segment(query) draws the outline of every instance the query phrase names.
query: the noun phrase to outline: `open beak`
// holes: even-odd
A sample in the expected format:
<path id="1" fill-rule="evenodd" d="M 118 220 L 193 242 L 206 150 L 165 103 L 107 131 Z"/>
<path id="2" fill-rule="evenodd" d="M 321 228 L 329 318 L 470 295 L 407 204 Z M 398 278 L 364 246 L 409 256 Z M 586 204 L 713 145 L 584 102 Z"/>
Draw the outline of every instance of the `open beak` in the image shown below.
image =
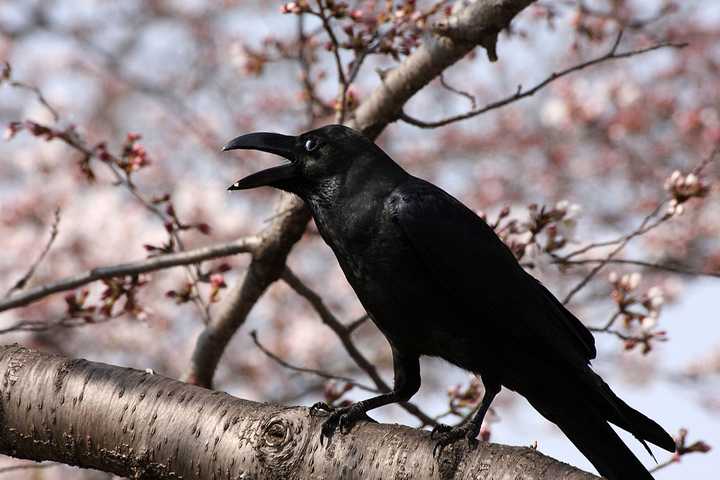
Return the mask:
<path id="1" fill-rule="evenodd" d="M 293 148 L 296 141 L 296 137 L 272 133 L 260 132 L 245 135 L 235 138 L 225 145 L 222 150 L 244 149 L 257 150 L 275 154 L 283 157 L 291 161 L 291 163 L 270 168 L 250 175 L 236 182 L 227 189 L 229 190 L 241 190 L 264 186 L 280 187 L 287 182 L 293 180 L 298 174 L 297 166 L 294 162 Z"/>

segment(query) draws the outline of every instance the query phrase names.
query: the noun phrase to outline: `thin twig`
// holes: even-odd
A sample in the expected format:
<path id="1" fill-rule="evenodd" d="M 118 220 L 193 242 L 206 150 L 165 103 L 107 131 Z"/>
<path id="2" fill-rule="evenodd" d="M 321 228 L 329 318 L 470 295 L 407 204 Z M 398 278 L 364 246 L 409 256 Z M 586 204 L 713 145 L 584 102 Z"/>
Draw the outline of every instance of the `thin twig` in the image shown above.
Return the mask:
<path id="1" fill-rule="evenodd" d="M 638 228 L 624 237 L 622 241 L 599 263 L 574 287 L 570 291 L 563 300 L 563 304 L 569 303 L 576 294 L 589 283 L 589 281 L 617 255 L 632 239 L 644 234 L 662 224 L 673 216 L 671 213 L 666 213 L 654 222 L 650 223 L 653 218 L 661 211 L 666 202 L 661 202 L 652 212 L 645 217 Z"/>
<path id="2" fill-rule="evenodd" d="M 650 473 L 654 473 L 660 470 L 678 462 L 677 458 L 674 455 L 667 460 L 655 466 L 650 469 L 649 470 Z"/>
<path id="3" fill-rule="evenodd" d="M 19 81 L 11 79 L 12 69 L 10 63 L 6 61 L 7 62 L 3 62 L 3 67 L 2 76 L 0 76 L 0 84 L 2 84 L 3 80 L 7 80 L 9 85 L 14 88 L 27 90 L 33 93 L 40 104 L 50 113 L 53 118 L 53 121 L 57 123 L 59 121 L 60 117 L 57 111 L 51 105 L 44 96 L 40 89 L 35 86 Z"/>
<path id="4" fill-rule="evenodd" d="M 318 115 L 315 113 L 314 106 L 320 107 L 320 116 L 328 115 L 334 112 L 334 109 L 326 104 L 319 96 L 315 90 L 315 85 L 312 80 L 312 64 L 310 60 L 310 56 L 307 52 L 308 39 L 312 37 L 312 33 L 309 37 L 305 30 L 305 15 L 299 15 L 297 28 L 298 36 L 298 47 L 297 60 L 301 70 L 300 80 L 305 96 L 305 110 L 307 126 L 308 128 L 312 127 Z"/>
<path id="5" fill-rule="evenodd" d="M 330 39 L 332 52 L 335 60 L 338 77 L 340 84 L 340 104 L 337 111 L 337 122 L 341 124 L 345 122 L 346 108 L 346 100 L 349 87 L 349 83 L 345 74 L 340 55 L 340 44 L 336 36 L 325 11 L 326 6 L 322 0 L 317 0 L 318 8 L 318 12 L 310 11 L 310 13 L 315 15 L 320 18 L 325 31 Z"/>
<path id="6" fill-rule="evenodd" d="M 360 389 L 370 392 L 379 393 L 378 389 L 359 383 L 351 378 L 333 374 L 320 370 L 296 366 L 290 364 L 278 356 L 267 349 L 258 339 L 256 330 L 252 330 L 250 333 L 251 338 L 257 347 L 266 355 L 280 365 L 290 370 L 302 373 L 312 374 L 329 380 L 339 380 L 352 385 Z"/>
<path id="7" fill-rule="evenodd" d="M 357 319 L 349 323 L 346 327 L 348 333 L 352 333 L 353 332 L 370 318 L 368 314 L 366 313 Z"/>
<path id="8" fill-rule="evenodd" d="M 577 284 L 568 294 L 563 301 L 563 304 L 567 304 L 577 292 L 578 292 L 607 264 L 613 262 L 613 257 L 621 251 L 627 244 L 631 240 L 648 232 L 662 224 L 674 216 L 673 212 L 668 211 L 655 221 L 651 223 L 651 220 L 656 217 L 669 200 L 665 200 L 659 203 L 653 211 L 645 217 L 639 227 L 634 231 L 614 241 L 597 243 L 591 244 L 575 251 L 562 257 L 555 257 L 561 262 L 567 262 L 570 258 L 600 246 L 617 245 L 604 259 L 598 259 L 597 264 L 582 281 Z M 720 150 L 720 146 L 718 146 L 692 170 L 695 175 L 701 175 L 703 169 L 713 161 Z M 619 260 L 614 263 L 641 263 L 638 261 L 625 261 Z M 654 266 L 656 265 L 647 263 L 642 266 Z M 707 274 L 716 277 L 716 273 Z M 673 267 L 665 267 L 670 271 Z M 689 273 L 686 270 L 679 273 Z"/>
<path id="9" fill-rule="evenodd" d="M 472 110 L 463 114 L 456 115 L 437 121 L 423 121 L 410 116 L 401 111 L 398 118 L 410 124 L 422 128 L 435 128 L 466 119 L 471 118 L 506 105 L 523 98 L 531 96 L 552 82 L 571 73 L 581 70 L 605 61 L 627 58 L 663 48 L 685 48 L 687 43 L 664 42 L 649 47 L 620 53 L 616 53 L 622 34 L 621 30 L 607 53 L 601 56 L 568 68 L 559 72 L 555 72 L 533 87 L 525 91 L 519 85 L 516 93 L 503 99 L 490 103 L 479 109 Z"/>
<path id="10" fill-rule="evenodd" d="M 177 266 L 184 266 L 198 262 L 241 253 L 251 253 L 259 243 L 259 239 L 253 235 L 232 242 L 211 247 L 206 247 L 175 253 L 155 256 L 145 260 L 118 265 L 96 268 L 81 274 L 70 277 L 25 291 L 0 301 L 0 312 L 32 303 L 55 293 L 72 290 L 78 287 L 98 280 L 150 272 Z"/>
<path id="11" fill-rule="evenodd" d="M 604 333 L 613 335 L 623 340 L 628 341 L 642 341 L 645 339 L 642 337 L 625 334 L 617 330 L 613 329 L 608 329 L 592 327 L 587 327 L 591 332 L 600 333 Z"/>
<path id="12" fill-rule="evenodd" d="M 58 227 L 60 220 L 60 209 L 56 208 L 54 215 L 54 219 L 51 228 L 50 236 L 45 246 L 40 254 L 27 271 L 6 293 L 6 297 L 10 296 L 16 291 L 23 289 L 32 278 L 34 275 L 37 268 L 42 262 L 50 250 L 59 232 Z"/>
<path id="13" fill-rule="evenodd" d="M 126 312 L 121 312 L 106 316 L 89 320 L 84 317 L 62 317 L 56 320 L 50 321 L 21 320 L 10 326 L 0 330 L 0 335 L 16 332 L 42 332 L 51 330 L 59 327 L 64 328 L 75 328 L 104 323 L 119 317 Z"/>
<path id="14" fill-rule="evenodd" d="M 451 92 L 464 97 L 471 102 L 471 109 L 474 110 L 477 108 L 476 101 L 475 97 L 469 93 L 458 89 L 448 84 L 445 79 L 443 74 L 440 74 L 439 79 L 440 84 L 447 90 Z"/>
<path id="15" fill-rule="evenodd" d="M 577 265 L 603 263 L 620 264 L 625 264 L 638 266 L 655 269 L 664 270 L 679 274 L 695 276 L 707 276 L 720 278 L 720 272 L 706 272 L 698 270 L 694 270 L 689 268 L 638 260 L 626 259 L 591 259 L 569 260 L 558 258 L 552 262 L 564 265 Z"/>

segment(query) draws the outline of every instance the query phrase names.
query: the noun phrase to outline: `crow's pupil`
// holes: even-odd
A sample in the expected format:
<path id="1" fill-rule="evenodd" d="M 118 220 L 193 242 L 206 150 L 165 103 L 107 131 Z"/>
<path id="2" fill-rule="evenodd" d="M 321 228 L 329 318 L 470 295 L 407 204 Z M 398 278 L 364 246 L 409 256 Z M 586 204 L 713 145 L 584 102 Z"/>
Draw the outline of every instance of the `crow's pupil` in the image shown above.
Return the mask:
<path id="1" fill-rule="evenodd" d="M 316 140 L 310 139 L 311 140 L 307 140 L 305 144 L 305 147 L 308 152 L 310 152 L 316 149 L 318 145 L 318 143 Z"/>

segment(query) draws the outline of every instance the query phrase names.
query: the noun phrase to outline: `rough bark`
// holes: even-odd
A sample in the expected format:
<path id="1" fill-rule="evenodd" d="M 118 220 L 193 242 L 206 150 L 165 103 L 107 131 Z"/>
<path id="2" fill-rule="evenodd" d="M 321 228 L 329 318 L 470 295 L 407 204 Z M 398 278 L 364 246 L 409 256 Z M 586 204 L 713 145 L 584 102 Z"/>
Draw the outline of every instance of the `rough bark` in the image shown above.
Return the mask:
<path id="1" fill-rule="evenodd" d="M 444 25 L 438 26 L 437 33 L 425 42 L 396 68 L 384 77 L 381 85 L 355 110 L 350 125 L 375 139 L 388 124 L 398 119 L 405 103 L 416 93 L 450 66 L 458 61 L 478 45 L 482 45 L 488 52 L 489 58 L 495 58 L 495 43 L 499 32 L 508 26 L 513 18 L 535 0 L 476 0 L 458 9 Z M 261 235 L 262 243 L 255 251 L 248 271 L 241 284 L 230 292 L 221 312 L 205 329 L 198 338 L 190 365 L 182 378 L 194 384 L 210 387 L 218 363 L 230 339 L 245 321 L 253 306 L 272 283 L 279 279 L 288 255 L 293 246 L 300 238 L 311 215 L 296 196 L 284 196 L 277 210 L 285 213 L 276 217 Z"/>
<path id="2" fill-rule="evenodd" d="M 3 380 L 0 395 L 0 452 L 17 457 L 35 460 L 52 460 L 88 468 L 93 468 L 132 478 L 185 479 L 413 479 L 512 479 L 593 480 L 597 477 L 547 457 L 533 449 L 484 443 L 470 452 L 464 442 L 445 450 L 439 459 L 434 458 L 428 432 L 395 425 L 360 423 L 347 434 L 336 434 L 329 444 L 320 445 L 321 418 L 310 416 L 307 408 L 278 406 L 251 402 L 147 372 L 49 355 L 14 345 L 0 348 L 0 374 Z"/>

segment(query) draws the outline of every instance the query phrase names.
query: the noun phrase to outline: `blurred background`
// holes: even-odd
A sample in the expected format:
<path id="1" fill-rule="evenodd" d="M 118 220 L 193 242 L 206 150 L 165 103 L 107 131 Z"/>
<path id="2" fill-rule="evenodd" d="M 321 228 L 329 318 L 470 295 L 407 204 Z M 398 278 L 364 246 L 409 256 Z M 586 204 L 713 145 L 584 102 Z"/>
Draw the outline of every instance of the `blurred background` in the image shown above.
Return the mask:
<path id="1" fill-rule="evenodd" d="M 388 126 L 377 142 L 406 169 L 443 187 L 494 224 L 527 268 L 563 300 L 586 277 L 590 281 L 569 300 L 568 307 L 597 331 L 597 370 L 627 402 L 655 419 L 674 435 L 687 428 L 687 444 L 696 450 L 656 473 L 657 479 L 714 478 L 720 465 L 716 451 L 701 452 L 720 443 L 720 277 L 720 208 L 717 184 L 720 159 L 703 164 L 720 142 L 720 4 L 712 0 L 539 1 L 520 14 L 498 42 L 499 61 L 491 63 L 479 48 L 417 94 L 403 110 L 409 117 L 429 122 L 469 111 L 532 87 L 560 71 L 606 55 L 622 30 L 617 53 L 638 51 L 669 42 L 688 43 L 603 61 L 550 82 L 534 94 L 470 119 L 425 129 L 401 120 Z M 277 160 L 258 152 L 220 153 L 220 146 L 236 135 L 257 130 L 293 133 L 336 121 L 338 76 L 330 39 L 320 19 L 303 11 L 305 2 L 177 0 L 6 0 L 0 4 L 0 60 L 5 61 L 0 86 L 0 120 L 6 129 L 0 160 L 0 297 L 63 279 L 96 267 L 138 261 L 160 253 L 217 245 L 260 232 L 272 219 L 279 194 L 269 189 L 239 193 L 225 191 L 232 182 Z M 188 367 L 197 337 L 244 274 L 250 258 L 242 254 L 209 261 L 196 269 L 174 268 L 110 282 L 96 282 L 0 313 L 3 342 L 181 377 Z M 291 364 L 369 382 L 310 304 L 284 283 L 276 281 L 256 305 L 222 357 L 213 387 L 250 400 L 309 405 L 324 398 L 337 401 L 366 398 L 367 392 L 283 367 L 253 343 L 252 330 L 266 349 Z M 344 68 L 369 45 L 378 44 L 347 90 L 347 116 L 380 84 L 381 73 L 398 65 L 420 42 L 432 40 L 428 26 L 448 15 L 454 2 L 350 1 L 330 21 L 339 42 L 339 57 Z M 504 390 L 483 429 L 484 437 L 499 443 L 536 446 L 544 453 L 592 472 L 591 465 L 554 426 L 544 420 L 521 398 Z M 312 222 L 287 263 L 343 324 L 362 319 L 364 312 Z M 482 389 L 471 376 L 439 360 L 427 359 L 422 362 L 423 387 L 413 401 L 429 415 L 453 423 L 472 410 Z M 389 382 L 393 378 L 389 347 L 370 321 L 358 321 L 353 341 Z M 7 478 L 105 478 L 107 474 L 56 466 L 0 472 Z M 392 405 L 372 413 L 377 420 L 419 425 L 418 419 Z M 623 250 L 592 277 L 587 277 L 596 263 L 561 261 L 606 258 L 620 242 L 602 243 L 627 238 Z M 646 466 L 654 463 L 637 443 L 624 436 Z M 536 235 L 531 231 L 545 212 L 552 212 Z M 28 464 L 3 457 L 3 467 Z M 656 451 L 660 464 L 673 459 L 664 452 Z M 646 217 L 659 225 L 642 232 Z M 25 285 L 14 287 L 35 266 Z M 324 3 L 330 13 L 340 2 Z M 590 245 L 588 252 L 566 256 Z"/>

